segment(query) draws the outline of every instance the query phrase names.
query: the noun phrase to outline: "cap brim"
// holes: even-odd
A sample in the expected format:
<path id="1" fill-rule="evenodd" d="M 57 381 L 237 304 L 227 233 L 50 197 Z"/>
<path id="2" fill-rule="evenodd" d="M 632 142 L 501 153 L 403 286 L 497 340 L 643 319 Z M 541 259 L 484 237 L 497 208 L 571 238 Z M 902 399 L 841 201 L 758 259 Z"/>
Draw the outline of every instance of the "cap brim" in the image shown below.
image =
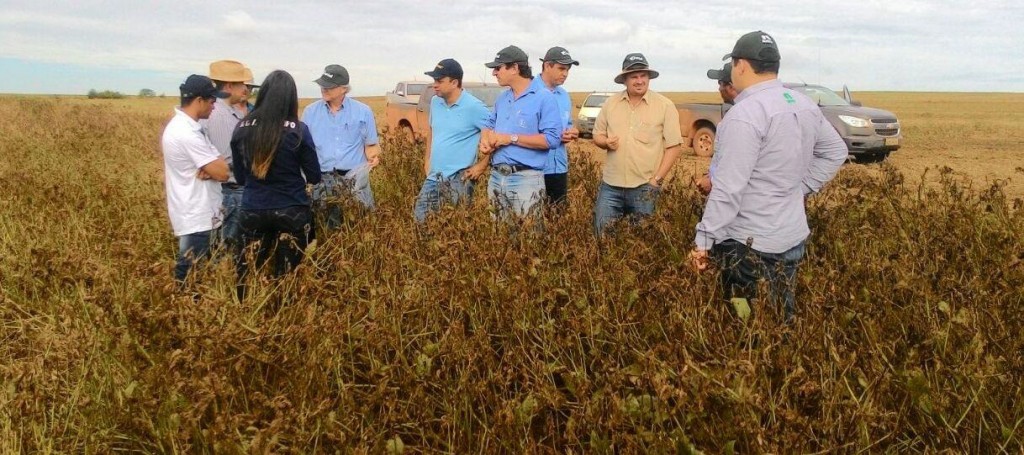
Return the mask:
<path id="1" fill-rule="evenodd" d="M 429 71 L 431 72 L 424 72 L 425 75 L 434 79 L 439 79 L 445 76 L 441 75 L 434 71 Z"/>
<path id="2" fill-rule="evenodd" d="M 724 70 L 718 69 L 711 69 L 707 71 L 707 76 L 709 79 L 727 82 L 731 80 L 731 75 L 725 74 Z"/>
<path id="3" fill-rule="evenodd" d="M 329 89 L 338 87 L 342 85 L 343 84 L 338 84 L 331 82 L 329 82 L 322 79 L 324 78 L 320 78 L 316 80 L 314 80 L 315 83 L 324 88 L 325 88 Z"/>
<path id="4" fill-rule="evenodd" d="M 723 61 L 733 59 L 733 53 L 727 53 L 729 54 L 725 54 L 722 58 Z"/>
<path id="5" fill-rule="evenodd" d="M 577 61 L 572 59 L 556 60 L 546 60 L 543 58 L 538 59 L 543 62 L 552 62 L 564 65 L 573 65 L 578 66 L 580 63 Z"/>
<path id="6" fill-rule="evenodd" d="M 637 72 L 648 72 L 650 79 L 655 79 L 661 74 L 657 71 L 649 68 L 645 68 L 641 69 L 628 70 L 624 71 L 615 77 L 614 80 L 615 83 L 620 84 L 624 83 L 626 76 L 629 74 Z"/>
<path id="7" fill-rule="evenodd" d="M 488 68 L 496 68 L 501 65 L 505 64 L 505 62 L 493 61 L 494 62 L 490 62 L 483 64 Z"/>

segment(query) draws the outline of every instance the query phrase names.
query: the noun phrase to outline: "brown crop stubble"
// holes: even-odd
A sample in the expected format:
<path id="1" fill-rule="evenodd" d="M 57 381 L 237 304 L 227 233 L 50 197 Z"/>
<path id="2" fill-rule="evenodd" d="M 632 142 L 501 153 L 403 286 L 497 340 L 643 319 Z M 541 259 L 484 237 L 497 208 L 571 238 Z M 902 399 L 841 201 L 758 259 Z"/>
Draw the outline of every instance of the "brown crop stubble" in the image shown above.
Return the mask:
<path id="1" fill-rule="evenodd" d="M 373 178 L 379 209 L 371 215 L 350 210 L 344 229 L 319 243 L 296 273 L 277 281 L 257 279 L 246 302 L 233 301 L 234 278 L 227 260 L 199 272 L 200 300 L 172 296 L 170 270 L 174 249 L 164 210 L 158 136 L 170 112 L 133 106 L 0 97 L 0 315 L 0 435 L 4 451 L 287 452 L 622 452 L 710 451 L 773 452 L 880 450 L 1020 451 L 1024 421 L 1021 290 L 1024 285 L 1021 203 L 1007 200 L 998 184 L 976 190 L 940 171 L 939 185 L 911 186 L 890 166 L 874 172 L 851 166 L 808 206 L 813 232 L 798 291 L 801 316 L 793 329 L 781 328 L 773 311 L 761 311 L 749 324 L 733 320 L 718 304 L 713 276 L 696 276 L 684 262 L 703 201 L 679 185 L 664 193 L 657 217 L 598 245 L 589 228 L 597 171 L 583 159 L 573 160 L 569 211 L 563 219 L 548 219 L 545 235 L 509 235 L 508 228 L 489 220 L 485 191 L 478 189 L 473 210 L 446 210 L 419 230 L 411 222 L 412 201 L 422 180 L 418 153 L 384 138 L 388 153 Z"/>

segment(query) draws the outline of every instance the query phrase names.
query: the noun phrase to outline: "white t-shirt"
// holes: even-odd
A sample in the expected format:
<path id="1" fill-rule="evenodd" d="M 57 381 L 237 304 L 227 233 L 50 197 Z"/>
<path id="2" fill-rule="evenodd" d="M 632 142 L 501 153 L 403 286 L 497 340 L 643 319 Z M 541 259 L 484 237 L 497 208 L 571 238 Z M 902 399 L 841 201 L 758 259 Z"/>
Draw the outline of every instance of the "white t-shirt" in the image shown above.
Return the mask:
<path id="1" fill-rule="evenodd" d="M 179 236 L 212 230 L 221 224 L 221 186 L 216 180 L 202 180 L 197 177 L 199 171 L 202 167 L 219 158 L 219 152 L 204 133 L 200 124 L 176 107 L 175 114 L 165 128 L 162 138 L 162 145 L 165 168 L 165 184 L 170 221 L 175 235 Z"/>

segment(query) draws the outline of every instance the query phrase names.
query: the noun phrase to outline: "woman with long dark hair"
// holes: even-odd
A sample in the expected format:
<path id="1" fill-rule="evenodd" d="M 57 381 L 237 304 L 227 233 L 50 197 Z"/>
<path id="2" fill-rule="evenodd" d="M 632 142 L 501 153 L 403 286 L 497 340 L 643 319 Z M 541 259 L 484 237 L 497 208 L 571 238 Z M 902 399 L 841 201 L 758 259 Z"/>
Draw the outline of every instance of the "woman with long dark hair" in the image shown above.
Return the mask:
<path id="1" fill-rule="evenodd" d="M 296 85 L 291 75 L 283 70 L 275 70 L 266 77 L 257 96 L 255 107 L 239 124 L 233 134 L 231 142 L 234 172 L 237 182 L 244 186 L 240 217 L 243 245 L 259 242 L 256 251 L 256 263 L 259 268 L 272 258 L 274 276 L 279 276 L 296 267 L 303 255 L 304 250 L 313 234 L 310 202 L 305 185 L 320 183 L 321 174 L 313 140 L 306 125 L 298 120 L 298 101 Z M 239 298 L 245 293 L 243 285 L 249 266 L 246 251 L 242 250 L 238 259 L 239 285 Z"/>

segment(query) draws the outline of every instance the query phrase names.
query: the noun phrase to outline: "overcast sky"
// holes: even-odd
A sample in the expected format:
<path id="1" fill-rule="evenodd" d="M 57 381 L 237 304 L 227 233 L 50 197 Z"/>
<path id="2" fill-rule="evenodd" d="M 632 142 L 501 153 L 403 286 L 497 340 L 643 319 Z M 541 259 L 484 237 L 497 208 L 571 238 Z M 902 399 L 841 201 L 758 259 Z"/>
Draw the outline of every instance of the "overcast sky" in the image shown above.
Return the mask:
<path id="1" fill-rule="evenodd" d="M 629 1 L 581 0 L 449 1 L 286 1 L 0 0 L 0 93 L 44 93 L 83 94 L 91 88 L 134 94 L 144 87 L 172 96 L 188 73 L 207 74 L 210 60 L 237 59 L 253 69 L 258 81 L 273 69 L 286 69 L 297 79 L 300 97 L 320 96 L 313 81 L 327 64 L 338 63 L 349 69 L 355 97 L 381 95 L 399 80 L 419 79 L 442 58 L 453 57 L 462 63 L 468 80 L 494 81 L 483 64 L 509 43 L 523 47 L 534 63 L 551 45 L 565 46 L 582 65 L 573 69 L 565 88 L 574 91 L 619 89 L 612 81 L 626 53 L 643 52 L 662 76 L 651 84 L 659 91 L 713 91 L 715 86 L 704 73 L 722 65 L 721 58 L 744 32 L 761 29 L 776 37 L 782 57 L 781 79 L 840 87 L 845 83 L 853 90 L 975 91 L 1024 91 L 1024 2 L 1017 0 L 972 1 L 870 0 L 820 2 L 807 0 L 749 1 Z"/>

